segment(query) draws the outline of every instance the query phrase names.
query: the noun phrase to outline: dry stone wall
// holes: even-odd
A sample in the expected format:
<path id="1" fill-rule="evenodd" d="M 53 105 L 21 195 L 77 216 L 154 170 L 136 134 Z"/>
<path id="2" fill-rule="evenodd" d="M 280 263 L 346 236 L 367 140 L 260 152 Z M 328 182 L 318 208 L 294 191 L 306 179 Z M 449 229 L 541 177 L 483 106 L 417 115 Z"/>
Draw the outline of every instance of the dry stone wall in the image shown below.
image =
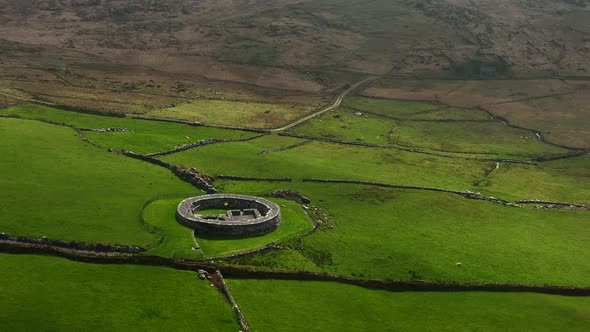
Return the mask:
<path id="1" fill-rule="evenodd" d="M 3 233 L 0 233 L 0 241 L 7 243 L 16 243 L 36 245 L 43 245 L 69 249 L 80 251 L 98 252 L 127 253 L 139 253 L 145 251 L 144 248 L 137 246 L 121 245 L 97 243 L 89 243 L 77 241 L 69 241 L 48 239 L 47 237 L 34 238 L 21 236 L 15 236 Z"/>
<path id="2" fill-rule="evenodd" d="M 331 179 L 302 179 L 303 182 L 329 183 L 352 184 L 356 184 L 390 188 L 407 189 L 431 191 L 447 193 L 458 195 L 470 199 L 482 200 L 506 206 L 517 207 L 521 207 L 518 205 L 502 199 L 483 195 L 479 193 L 466 190 L 461 191 L 431 187 L 416 186 L 400 185 L 388 184 L 366 181 L 347 180 Z"/>
<path id="3" fill-rule="evenodd" d="M 248 236 L 265 234 L 276 230 L 281 223 L 281 218 L 280 209 L 277 204 L 265 199 L 257 197 L 234 194 L 214 194 L 188 198 L 182 201 L 178 206 L 176 215 L 178 222 L 187 227 L 194 229 L 196 233 L 203 234 L 227 235 L 236 236 Z M 228 210 L 237 209 L 257 209 L 261 214 L 255 218 L 246 220 L 233 220 L 229 217 L 228 220 L 208 219 L 194 213 L 206 209 L 224 209 Z"/>
<path id="4" fill-rule="evenodd" d="M 131 158 L 140 160 L 159 166 L 167 168 L 183 181 L 190 183 L 201 190 L 209 194 L 217 193 L 217 191 L 209 181 L 202 177 L 196 169 L 192 168 L 185 168 L 179 167 L 161 160 L 148 156 L 134 153 L 134 152 L 122 150 L 118 152 Z"/>
<path id="5" fill-rule="evenodd" d="M 428 281 L 397 281 L 353 278 L 323 273 L 304 271 L 266 271 L 240 266 L 223 265 L 224 275 L 234 278 L 297 280 L 332 281 L 369 288 L 399 291 L 478 291 L 501 292 L 529 292 L 570 296 L 590 296 L 590 287 L 584 287 L 549 285 L 493 284 L 470 284 L 444 283 Z M 176 269 L 194 271 L 201 269 L 214 273 L 219 267 L 210 262 L 168 258 L 157 256 L 117 253 L 119 252 L 107 253 L 74 250 L 49 245 L 33 244 L 14 242 L 9 243 L 0 239 L 0 252 L 24 253 L 28 254 L 35 253 L 55 255 L 75 260 L 89 262 L 168 266 Z"/>
<path id="6" fill-rule="evenodd" d="M 422 154 L 425 155 L 441 157 L 446 158 L 467 160 L 486 161 L 496 161 L 508 163 L 523 164 L 534 164 L 534 162 L 521 160 L 486 158 L 477 158 L 464 156 L 448 155 L 440 153 L 435 153 L 413 148 L 389 145 L 372 144 L 358 141 L 349 141 L 325 137 L 315 136 L 304 134 L 282 132 L 278 135 L 317 141 L 340 144 L 373 148 L 379 148 L 404 151 Z"/>

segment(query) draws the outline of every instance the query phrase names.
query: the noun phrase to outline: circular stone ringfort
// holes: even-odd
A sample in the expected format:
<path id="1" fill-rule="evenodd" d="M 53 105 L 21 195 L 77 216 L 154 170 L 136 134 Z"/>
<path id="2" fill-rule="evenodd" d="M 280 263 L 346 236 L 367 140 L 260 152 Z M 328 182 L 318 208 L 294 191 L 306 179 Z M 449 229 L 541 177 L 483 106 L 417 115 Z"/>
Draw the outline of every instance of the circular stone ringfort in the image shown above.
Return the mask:
<path id="1" fill-rule="evenodd" d="M 197 234 L 204 234 L 246 236 L 261 235 L 274 231 L 281 224 L 281 218 L 280 209 L 278 205 L 266 199 L 258 197 L 234 194 L 212 194 L 188 198 L 182 201 L 178 206 L 176 215 L 179 222 L 185 226 L 194 229 Z M 209 209 L 216 213 L 221 212 L 218 210 L 225 210 L 227 213 L 217 214 L 205 214 Z"/>

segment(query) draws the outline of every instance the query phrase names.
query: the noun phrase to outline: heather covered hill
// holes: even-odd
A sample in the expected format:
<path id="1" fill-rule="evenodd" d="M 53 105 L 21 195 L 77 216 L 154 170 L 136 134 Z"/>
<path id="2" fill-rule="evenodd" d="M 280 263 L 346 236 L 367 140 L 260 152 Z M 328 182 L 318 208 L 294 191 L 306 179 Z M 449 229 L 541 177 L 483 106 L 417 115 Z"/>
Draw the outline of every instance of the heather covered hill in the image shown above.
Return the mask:
<path id="1" fill-rule="evenodd" d="M 475 76 L 489 73 L 490 67 L 500 75 L 589 75 L 590 65 L 586 60 L 590 52 L 590 9 L 585 1 L 566 0 L 558 1 L 488 0 L 475 2 L 463 0 L 386 0 L 363 1 L 341 0 L 300 1 L 278 0 L 213 1 L 67 0 L 10 1 L 4 0 L 0 2 L 1 12 L 0 35 L 5 39 L 20 43 L 80 50 L 116 63 L 142 65 L 168 72 L 197 74 L 215 78 L 246 82 L 256 75 L 263 75 L 292 88 L 314 91 L 324 85 L 321 73 L 325 71 L 341 71 L 355 73 L 455 76 Z M 255 72 L 258 67 L 266 67 L 263 74 Z"/>

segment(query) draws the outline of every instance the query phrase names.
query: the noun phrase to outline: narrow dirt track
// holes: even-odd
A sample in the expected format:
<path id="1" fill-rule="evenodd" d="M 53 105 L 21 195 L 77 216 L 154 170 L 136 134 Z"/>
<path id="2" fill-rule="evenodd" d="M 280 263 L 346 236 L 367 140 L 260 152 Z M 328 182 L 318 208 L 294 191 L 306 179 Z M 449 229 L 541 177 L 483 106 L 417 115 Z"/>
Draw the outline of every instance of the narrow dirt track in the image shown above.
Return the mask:
<path id="1" fill-rule="evenodd" d="M 340 94 L 332 105 L 325 108 L 305 117 L 295 121 L 289 124 L 279 128 L 271 129 L 272 132 L 279 132 L 287 130 L 309 120 L 318 116 L 324 113 L 332 110 L 338 107 L 342 102 L 345 96 L 347 95 L 361 85 L 367 82 L 375 80 L 380 77 L 370 77 L 356 83 L 344 91 Z"/>

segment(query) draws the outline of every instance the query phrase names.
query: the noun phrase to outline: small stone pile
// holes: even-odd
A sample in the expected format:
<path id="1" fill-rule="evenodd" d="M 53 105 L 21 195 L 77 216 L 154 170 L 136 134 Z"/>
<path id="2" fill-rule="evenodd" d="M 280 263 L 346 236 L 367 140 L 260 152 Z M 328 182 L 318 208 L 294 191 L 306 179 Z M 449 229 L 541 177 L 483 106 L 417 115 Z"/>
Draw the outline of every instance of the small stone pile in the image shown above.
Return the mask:
<path id="1" fill-rule="evenodd" d="M 213 185 L 204 179 L 195 168 L 183 168 L 175 166 L 171 166 L 170 168 L 173 173 L 182 180 L 192 184 L 193 185 L 209 194 L 213 194 L 218 192 L 213 186 Z"/>

